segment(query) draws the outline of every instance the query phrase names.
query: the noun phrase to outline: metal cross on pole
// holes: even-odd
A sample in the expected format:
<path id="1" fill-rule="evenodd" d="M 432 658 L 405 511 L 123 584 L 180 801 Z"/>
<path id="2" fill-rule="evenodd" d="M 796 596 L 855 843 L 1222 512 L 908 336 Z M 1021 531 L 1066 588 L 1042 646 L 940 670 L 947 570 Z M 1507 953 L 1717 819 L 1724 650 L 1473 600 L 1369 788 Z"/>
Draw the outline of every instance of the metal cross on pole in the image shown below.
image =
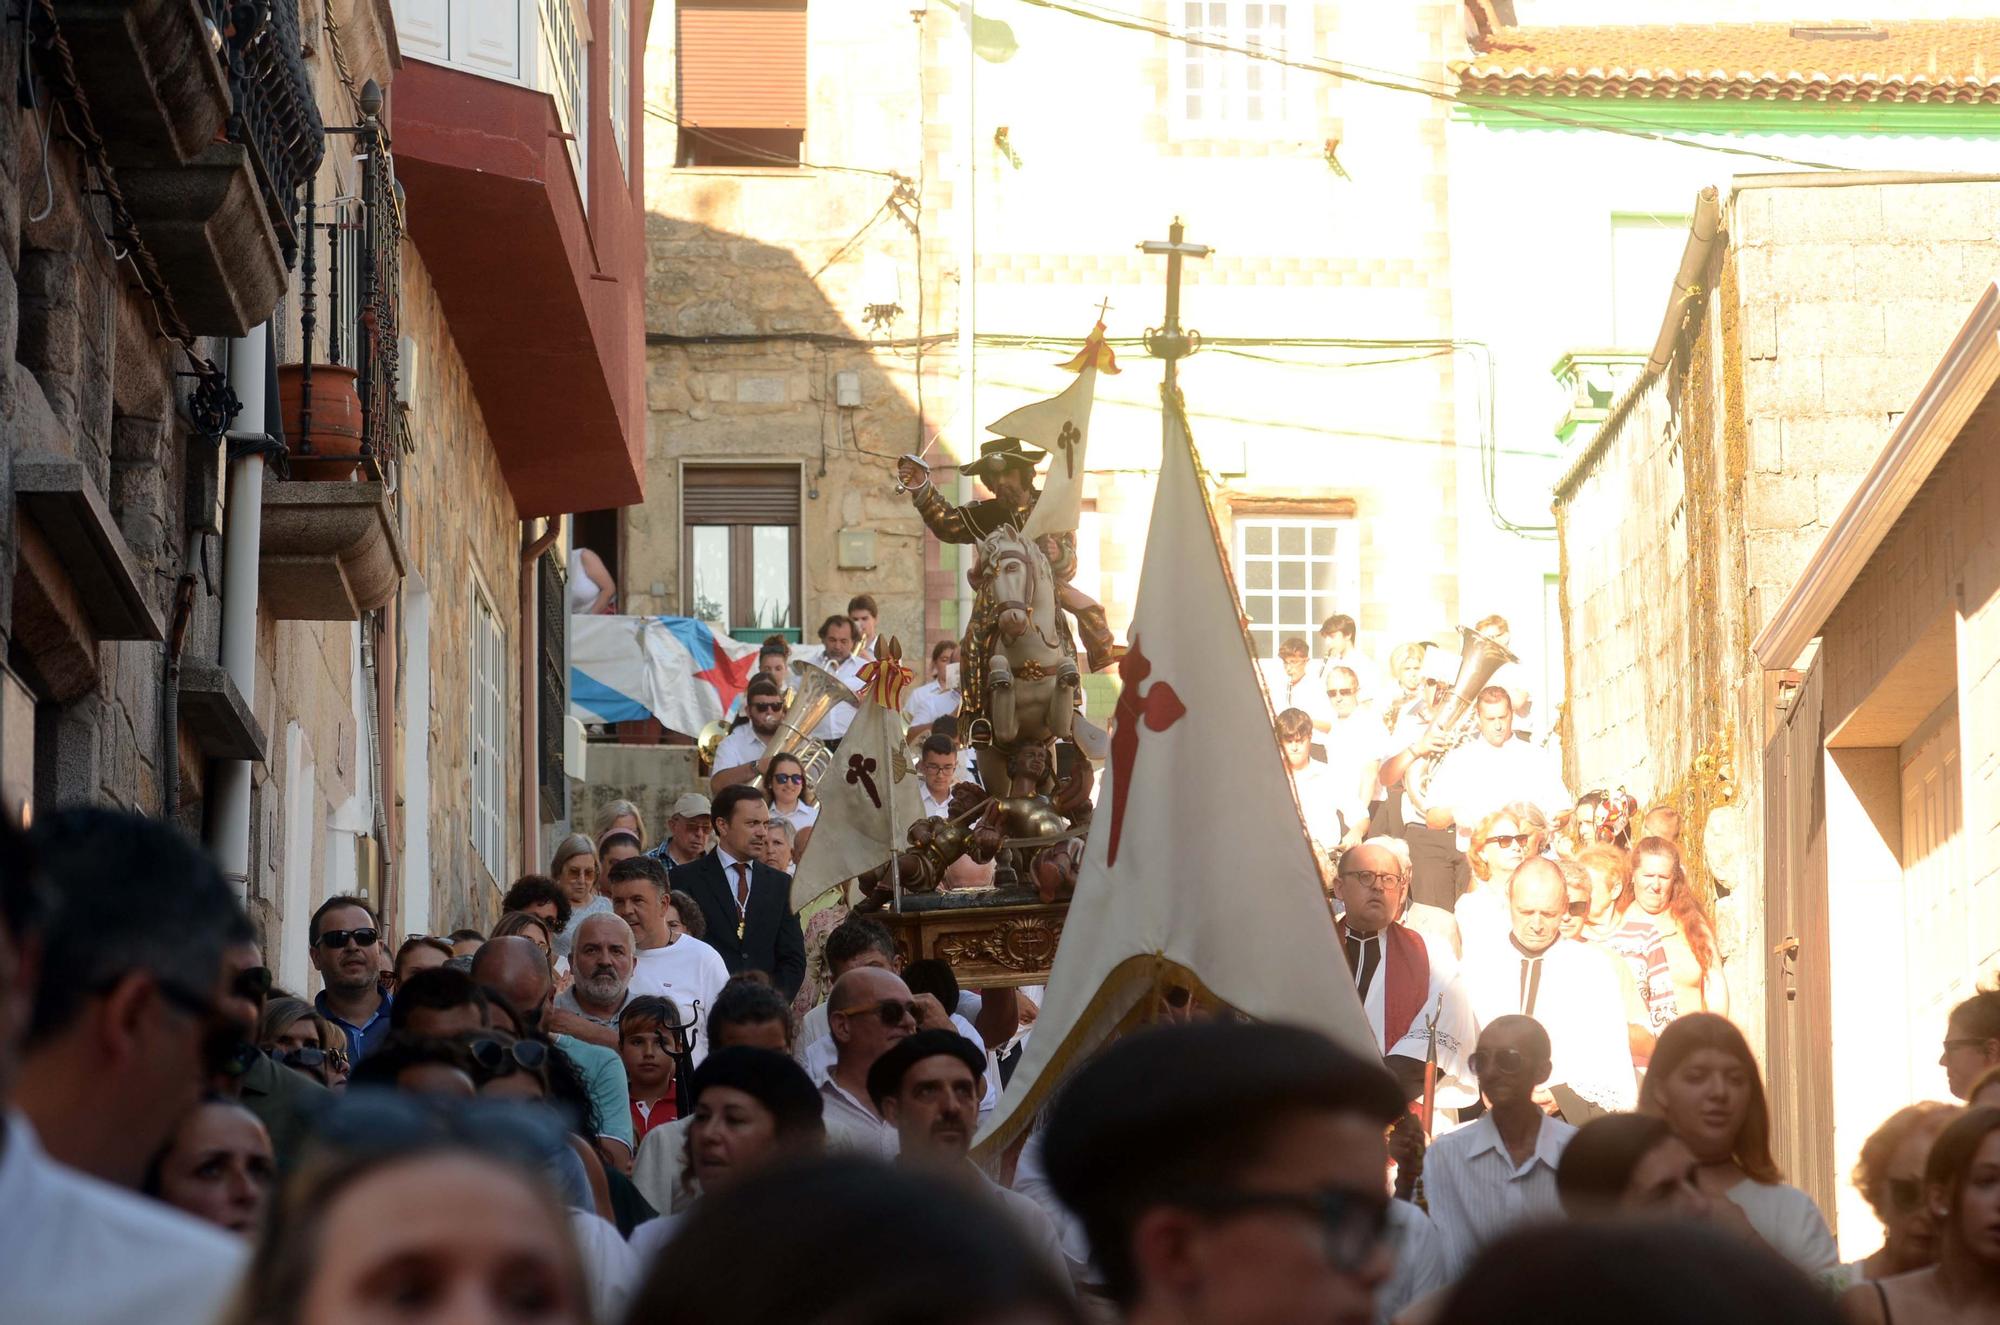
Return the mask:
<path id="1" fill-rule="evenodd" d="M 1164 241 L 1145 241 L 1137 245 L 1144 253 L 1167 256 L 1166 301 L 1165 321 L 1163 327 L 1147 329 L 1144 339 L 1150 354 L 1165 360 L 1165 386 L 1170 395 L 1177 391 L 1177 360 L 1196 351 L 1200 345 L 1199 333 L 1183 331 L 1179 321 L 1180 288 L 1183 260 L 1188 257 L 1203 258 L 1213 252 L 1208 246 L 1184 242 L 1184 223 L 1177 217 L 1170 226 L 1168 239 Z"/>

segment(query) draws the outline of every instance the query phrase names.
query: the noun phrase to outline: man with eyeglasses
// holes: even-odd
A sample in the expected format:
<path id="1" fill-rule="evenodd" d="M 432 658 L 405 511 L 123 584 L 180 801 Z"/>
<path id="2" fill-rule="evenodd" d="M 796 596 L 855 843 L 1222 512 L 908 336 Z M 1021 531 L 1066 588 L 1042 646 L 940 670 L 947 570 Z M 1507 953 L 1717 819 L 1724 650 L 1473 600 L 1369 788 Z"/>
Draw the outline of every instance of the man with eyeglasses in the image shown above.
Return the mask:
<path id="1" fill-rule="evenodd" d="M 1556 863 L 1539 857 L 1527 860 L 1516 869 L 1508 883 L 1509 931 L 1504 940 L 1468 943 L 1460 976 L 1479 1024 L 1485 1026 L 1508 1014 L 1535 1017 L 1552 1042 L 1552 1067 L 1547 1086 L 1537 1089 L 1537 1102 L 1577 1124 L 1600 1111 L 1628 1111 L 1636 1104 L 1637 1088 L 1627 1030 L 1626 1002 L 1617 957 L 1595 944 L 1560 941 L 1570 906 L 1566 882 Z"/>
<path id="2" fill-rule="evenodd" d="M 1088 1232 L 1093 1261 L 1127 1325 L 1277 1325 L 1303 1321 L 1367 1325 L 1392 1264 L 1384 1128 L 1404 1111 L 1402 1091 L 1381 1067 L 1347 1052 L 1315 1032 L 1294 1026 L 1213 1022 L 1142 1030 L 1114 1044 L 1080 1069 L 1054 1102 L 1042 1140 L 1042 1156 L 1055 1191 Z"/>
<path id="3" fill-rule="evenodd" d="M 1534 1018 L 1508 1014 L 1494 1019 L 1482 1029 L 1470 1064 L 1488 1108 L 1478 1121 L 1436 1139 L 1425 1160 L 1425 1188 L 1429 1212 L 1444 1238 L 1447 1276 L 1453 1280 L 1463 1274 L 1481 1248 L 1522 1224 L 1562 1215 L 1556 1179 L 1561 1152 L 1578 1129 L 1545 1113 L 1534 1096 L 1552 1072 L 1550 1036 Z"/>
<path id="4" fill-rule="evenodd" d="M 897 1130 L 877 1111 L 868 1088 L 869 1071 L 886 1050 L 918 1029 L 917 1012 L 911 992 L 900 977 L 888 970 L 870 966 L 850 970 L 834 982 L 827 1003 L 830 1036 L 835 1046 L 835 1064 L 820 1083 L 828 1148 L 850 1150 L 887 1159 L 895 1157 L 898 1147 Z"/>
<path id="5" fill-rule="evenodd" d="M 1986 991 L 1977 994 L 1956 1006 L 1949 1015 L 1939 1063 L 1946 1070 L 1949 1090 L 1956 1099 L 1968 1100 L 1973 1085 L 1985 1072 L 2000 1064 L 2000 992 Z"/>
<path id="6" fill-rule="evenodd" d="M 745 707 L 749 721 L 736 725 L 718 746 L 714 760 L 715 771 L 711 777 L 711 794 L 718 794 L 727 786 L 751 782 L 763 774 L 766 746 L 779 727 L 786 703 L 782 686 L 767 676 L 759 675 L 752 678 L 746 691 Z"/>
<path id="7" fill-rule="evenodd" d="M 924 741 L 919 762 L 923 818 L 949 818 L 952 791 L 958 779 L 958 753 L 954 742 L 949 736 L 933 735 Z"/>
<path id="8" fill-rule="evenodd" d="M 216 998 L 223 951 L 250 938 L 250 925 L 212 861 L 175 829 L 137 815 L 91 808 L 44 813 L 27 836 L 0 826 L 0 1098 L 8 1103 L 0 1135 L 0 1322 L 90 1322 L 94 1325 L 207 1325 L 225 1308 L 247 1261 L 247 1249 L 237 1238 L 136 1192 L 149 1162 L 200 1097 L 222 1051 L 240 1032 Z"/>
<path id="9" fill-rule="evenodd" d="M 350 1063 L 358 1065 L 390 1031 L 391 996 L 382 991 L 378 978 L 377 946 L 381 933 L 375 913 L 363 898 L 342 895 L 327 899 L 313 912 L 308 929 L 311 963 L 321 976 L 324 987 L 314 1000 L 317 1011 L 347 1034 Z"/>
<path id="10" fill-rule="evenodd" d="M 1455 1110 L 1476 1104 L 1479 1095 L 1465 1061 L 1476 1030 L 1468 1001 L 1445 954 L 1435 952 L 1425 938 L 1398 921 L 1408 886 L 1400 860 L 1387 846 L 1372 841 L 1348 849 L 1340 859 L 1334 890 L 1345 911 L 1336 923 L 1344 953 L 1372 1031 L 1390 1071 L 1410 1099 L 1421 1098 L 1426 1067 L 1434 1036 L 1437 1066 L 1436 1107 Z"/>

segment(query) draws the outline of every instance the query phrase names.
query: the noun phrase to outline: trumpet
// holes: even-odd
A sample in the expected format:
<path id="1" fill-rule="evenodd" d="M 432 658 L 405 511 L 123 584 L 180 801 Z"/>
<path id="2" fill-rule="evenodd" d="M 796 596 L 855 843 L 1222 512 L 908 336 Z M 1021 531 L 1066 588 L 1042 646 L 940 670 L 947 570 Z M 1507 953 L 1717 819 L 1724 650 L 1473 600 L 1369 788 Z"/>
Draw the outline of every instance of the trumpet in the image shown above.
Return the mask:
<path id="1" fill-rule="evenodd" d="M 1439 733 L 1455 736 L 1453 749 L 1469 737 L 1472 728 L 1462 726 L 1464 718 L 1472 709 L 1479 694 L 1503 665 L 1516 662 L 1518 658 L 1499 642 L 1469 627 L 1461 626 L 1462 641 L 1461 664 L 1450 693 L 1434 712 L 1424 737 Z M 1430 754 L 1415 762 L 1403 776 L 1406 792 L 1419 810 L 1428 810 L 1428 788 L 1444 754 Z"/>

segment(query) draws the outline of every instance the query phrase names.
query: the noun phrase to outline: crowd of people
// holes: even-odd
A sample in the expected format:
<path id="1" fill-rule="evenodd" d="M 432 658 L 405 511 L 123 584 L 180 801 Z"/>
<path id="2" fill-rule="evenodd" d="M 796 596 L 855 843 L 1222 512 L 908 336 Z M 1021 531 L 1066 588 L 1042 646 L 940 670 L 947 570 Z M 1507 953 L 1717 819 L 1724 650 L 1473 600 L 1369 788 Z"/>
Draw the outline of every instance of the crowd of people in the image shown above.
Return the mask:
<path id="1" fill-rule="evenodd" d="M 1377 673 L 1334 617 L 1320 661 L 1286 647 L 1276 729 L 1325 872 L 1332 920 L 1378 1052 L 1358 1056 L 1310 1030 L 1249 1022 L 1191 985 L 1161 988 L 1151 1021 L 1077 1064 L 1017 1144 L 992 1154 L 974 1144 L 1036 1028 L 1039 989 L 966 988 L 946 961 L 907 961 L 881 922 L 838 906 L 794 912 L 789 871 L 814 827 L 803 764 L 724 743 L 708 793 L 680 796 L 656 839 L 636 805 L 618 801 L 504 893 L 493 925 L 438 935 L 394 935 L 366 896 L 328 897 L 304 925 L 304 953 L 269 962 L 251 915 L 202 851 L 166 824 L 110 809 L 56 809 L 0 839 L 0 1321 L 236 1325 L 462 1322 L 1033 1323 L 1502 1322 L 1576 1319 L 1946 1323 L 2000 1320 L 2000 994 L 1978 994 L 1950 1013 L 1941 1058 L 1956 1103 L 1912 1102 L 1868 1140 L 1852 1178 L 1884 1227 L 1880 1249 L 1844 1263 L 1814 1199 L 1786 1180 L 1757 1062 L 1730 1013 L 1715 936 L 1681 859 L 1676 816 L 1615 791 L 1570 799 L 1544 745 L 1514 738 L 1520 698 L 1503 684 L 1481 692 L 1462 733 L 1431 729 L 1439 688 L 1406 648 Z M 962 770 L 944 650 L 910 720 L 927 805 L 947 806 Z M 746 693 L 742 727 L 767 738 L 782 668 Z M 871 603 L 823 634 L 831 657 L 868 647 Z M 318 989 L 282 988 L 273 971 L 310 966 Z"/>

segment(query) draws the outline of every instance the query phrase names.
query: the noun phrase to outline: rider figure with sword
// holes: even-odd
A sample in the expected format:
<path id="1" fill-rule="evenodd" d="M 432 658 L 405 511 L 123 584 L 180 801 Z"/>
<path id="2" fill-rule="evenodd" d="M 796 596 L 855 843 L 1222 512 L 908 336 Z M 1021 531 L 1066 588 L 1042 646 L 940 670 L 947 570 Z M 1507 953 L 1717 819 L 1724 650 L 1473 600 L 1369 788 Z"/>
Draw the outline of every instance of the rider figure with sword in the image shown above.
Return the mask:
<path id="1" fill-rule="evenodd" d="M 901 488 L 911 492 L 918 513 L 939 541 L 957 544 L 977 544 L 1004 524 L 1022 530 L 1040 495 L 1035 485 L 1035 467 L 1048 453 L 1028 446 L 1016 438 L 1005 437 L 985 442 L 978 457 L 960 471 L 983 482 L 996 495 L 961 507 L 948 503 L 930 479 L 928 467 L 916 456 L 904 455 L 896 465 Z M 1072 583 L 1077 566 L 1074 530 L 1042 535 L 1037 541 L 1055 575 L 1059 606 L 1074 619 L 1092 671 L 1104 671 L 1115 663 L 1125 650 L 1116 644 L 1103 607 Z M 969 674 L 981 664 L 970 649 L 963 661 L 968 673 L 961 691 L 969 696 L 979 693 L 980 681 Z"/>

